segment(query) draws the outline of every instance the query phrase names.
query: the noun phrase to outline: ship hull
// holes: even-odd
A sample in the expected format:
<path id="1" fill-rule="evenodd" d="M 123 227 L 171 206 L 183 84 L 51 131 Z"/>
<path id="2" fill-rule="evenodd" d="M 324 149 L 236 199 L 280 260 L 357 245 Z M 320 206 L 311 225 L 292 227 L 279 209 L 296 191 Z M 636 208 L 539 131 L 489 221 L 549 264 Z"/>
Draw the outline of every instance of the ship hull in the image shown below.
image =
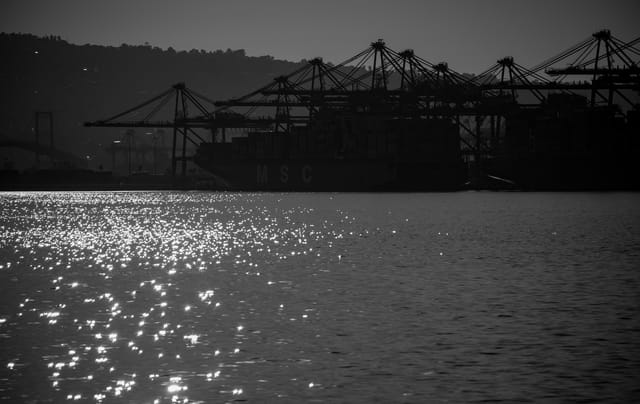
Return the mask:
<path id="1" fill-rule="evenodd" d="M 201 159 L 196 159 L 196 163 L 214 175 L 216 179 L 216 187 L 232 190 L 295 191 L 330 191 L 355 192 L 378 191 L 449 191 L 461 189 L 465 179 L 465 166 L 461 163 L 428 163 L 424 162 L 408 163 L 397 163 L 385 161 L 354 161 L 334 160 L 330 161 L 314 160 L 288 160 L 274 161 L 268 160 L 228 161 L 218 162 Z"/>
<path id="2" fill-rule="evenodd" d="M 461 157 L 459 131 L 458 126 L 447 119 L 392 119 L 383 115 L 340 113 L 325 111 L 325 116 L 318 116 L 306 126 L 294 126 L 283 132 L 250 132 L 242 136 L 235 137 L 228 142 L 201 143 L 194 157 L 194 162 L 216 176 L 218 188 L 238 190 L 296 191 L 445 191 L 461 189 L 466 179 L 466 171 Z"/>

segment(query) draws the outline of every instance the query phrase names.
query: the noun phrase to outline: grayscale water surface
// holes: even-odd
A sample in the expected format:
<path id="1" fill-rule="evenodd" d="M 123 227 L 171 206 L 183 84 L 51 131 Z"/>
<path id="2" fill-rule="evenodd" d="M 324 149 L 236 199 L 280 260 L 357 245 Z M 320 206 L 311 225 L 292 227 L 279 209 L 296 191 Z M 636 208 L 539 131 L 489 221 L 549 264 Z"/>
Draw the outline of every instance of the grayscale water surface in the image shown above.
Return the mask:
<path id="1" fill-rule="evenodd" d="M 397 402 L 566 401 L 594 400 L 630 402 L 640 398 L 640 194 L 611 193 L 280 194 L 148 192 L 94 193 L 0 193 L 0 398 L 12 402 L 120 402 L 143 403 L 194 402 Z"/>

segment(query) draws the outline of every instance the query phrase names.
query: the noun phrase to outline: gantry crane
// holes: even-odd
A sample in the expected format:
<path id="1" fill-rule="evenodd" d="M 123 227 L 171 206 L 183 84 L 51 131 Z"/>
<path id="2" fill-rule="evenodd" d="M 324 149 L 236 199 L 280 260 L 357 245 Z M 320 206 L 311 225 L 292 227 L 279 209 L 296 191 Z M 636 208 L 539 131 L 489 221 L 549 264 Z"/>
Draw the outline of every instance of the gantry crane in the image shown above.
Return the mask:
<path id="1" fill-rule="evenodd" d="M 328 116 L 356 114 L 374 114 L 392 119 L 421 119 L 446 118 L 458 123 L 463 134 L 461 140 L 465 149 L 479 159 L 483 153 L 490 153 L 500 142 L 500 128 L 508 116 L 524 109 L 536 109 L 547 104 L 551 93 L 575 94 L 586 90 L 590 91 L 590 106 L 595 107 L 598 101 L 605 101 L 609 107 L 614 104 L 616 95 L 630 104 L 635 104 L 628 92 L 640 90 L 637 44 L 640 38 L 625 43 L 604 30 L 528 70 L 510 57 L 505 57 L 477 76 L 463 75 L 450 68 L 446 63 L 432 63 L 416 55 L 413 50 L 394 51 L 381 39 L 337 65 L 326 64 L 321 58 L 314 58 L 291 73 L 277 77 L 270 83 L 242 97 L 215 102 L 179 83 L 162 93 L 132 108 L 103 120 L 88 122 L 85 126 L 167 128 L 173 128 L 172 171 L 175 175 L 177 161 L 182 161 L 182 173 L 186 172 L 187 141 L 197 144 L 207 141 L 199 131 L 205 129 L 211 134 L 210 142 L 226 142 L 225 129 L 235 128 L 288 134 L 297 126 L 309 125 Z M 483 137 L 481 128 L 488 116 L 490 120 L 490 138 Z M 567 81 L 568 76 L 589 76 L 590 82 Z M 176 155 L 179 136 L 183 140 L 181 157 Z M 475 128 L 467 123 L 469 117 L 475 117 Z M 556 67 L 573 58 L 568 66 Z M 162 119 L 160 112 L 169 109 Z"/>

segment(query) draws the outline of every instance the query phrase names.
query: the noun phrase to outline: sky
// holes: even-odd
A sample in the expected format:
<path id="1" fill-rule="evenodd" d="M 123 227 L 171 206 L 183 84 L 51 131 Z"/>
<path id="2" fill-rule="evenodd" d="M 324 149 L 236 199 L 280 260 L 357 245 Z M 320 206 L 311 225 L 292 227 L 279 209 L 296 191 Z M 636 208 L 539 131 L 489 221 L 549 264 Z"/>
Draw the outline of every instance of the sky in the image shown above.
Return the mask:
<path id="1" fill-rule="evenodd" d="M 329 62 L 338 63 L 364 49 L 372 42 L 382 38 L 393 50 L 413 49 L 417 55 L 433 63 L 447 62 L 451 68 L 460 72 L 479 73 L 504 56 L 512 56 L 521 65 L 530 67 L 585 39 L 598 30 L 610 29 L 613 35 L 625 41 L 640 37 L 640 0 L 314 0 L 0 0 L 0 31 L 60 36 L 71 43 L 119 46 L 123 43 L 134 45 L 147 43 L 164 49 L 171 47 L 177 50 L 203 49 L 208 50 L 245 49 L 249 56 L 271 55 L 279 59 L 297 61 L 319 56 Z"/>

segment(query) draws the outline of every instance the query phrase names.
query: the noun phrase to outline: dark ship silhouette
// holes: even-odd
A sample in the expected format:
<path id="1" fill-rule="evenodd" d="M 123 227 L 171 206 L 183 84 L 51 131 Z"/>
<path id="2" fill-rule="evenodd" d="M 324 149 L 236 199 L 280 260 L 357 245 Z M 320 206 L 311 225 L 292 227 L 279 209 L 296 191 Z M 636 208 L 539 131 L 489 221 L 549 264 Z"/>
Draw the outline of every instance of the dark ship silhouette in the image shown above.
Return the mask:
<path id="1" fill-rule="evenodd" d="M 447 119 L 400 119 L 373 111 L 359 113 L 327 111 L 320 110 L 315 119 L 304 126 L 295 126 L 286 131 L 254 131 L 245 136 L 234 137 L 230 142 L 202 143 L 193 158 L 196 163 L 223 179 L 223 185 L 231 189 L 353 191 L 414 190 L 449 190 L 458 189 L 465 179 L 466 171 L 462 158 L 457 126 Z"/>
<path id="2" fill-rule="evenodd" d="M 519 65 L 510 57 L 504 58 L 478 76 L 458 74 L 444 63 L 433 64 L 409 51 L 395 52 L 381 40 L 339 65 L 327 64 L 317 57 L 303 67 L 243 97 L 216 103 L 180 84 L 149 101 L 106 120 L 88 123 L 87 126 L 164 127 L 173 129 L 173 173 L 181 161 L 184 174 L 189 159 L 213 174 L 212 186 L 219 189 L 298 191 L 427 191 L 472 188 L 493 189 L 638 189 L 634 159 L 640 149 L 637 138 L 639 115 L 637 96 L 640 84 L 636 45 L 640 39 L 625 43 L 602 30 L 577 45 L 529 70 Z M 162 121 L 152 120 L 162 105 L 172 105 L 173 118 Z M 590 77 L 588 81 L 565 81 L 568 75 Z M 197 145 L 194 155 L 188 156 L 187 140 Z M 559 62 L 574 59 L 567 67 L 553 69 Z M 127 118 L 132 113 L 145 116 L 143 120 Z M 208 130 L 208 141 L 199 133 L 201 129 Z M 177 155 L 179 138 L 182 142 L 182 155 Z"/>

